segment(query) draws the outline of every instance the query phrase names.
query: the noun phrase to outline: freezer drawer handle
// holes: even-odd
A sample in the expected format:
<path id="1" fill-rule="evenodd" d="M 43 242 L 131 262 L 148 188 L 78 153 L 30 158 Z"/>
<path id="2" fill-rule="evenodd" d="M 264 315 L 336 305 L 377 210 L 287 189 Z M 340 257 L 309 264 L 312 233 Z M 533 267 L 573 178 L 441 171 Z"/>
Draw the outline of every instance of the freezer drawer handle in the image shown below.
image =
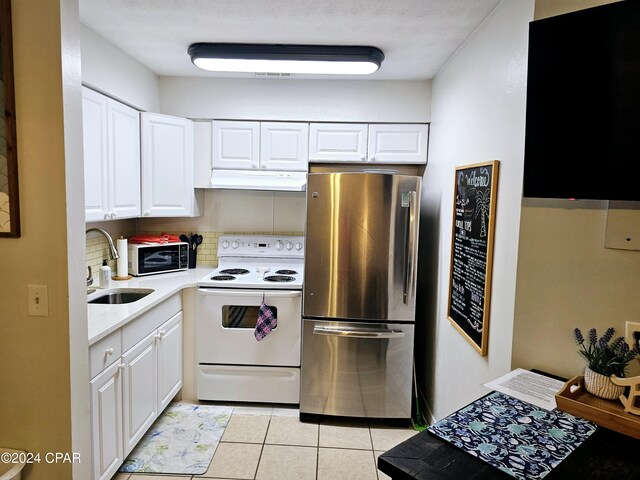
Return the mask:
<path id="1" fill-rule="evenodd" d="M 402 338 L 405 336 L 404 332 L 400 330 L 372 331 L 370 330 L 351 330 L 337 329 L 319 326 L 315 325 L 314 328 L 313 333 L 317 335 L 362 338 L 379 339 Z"/>

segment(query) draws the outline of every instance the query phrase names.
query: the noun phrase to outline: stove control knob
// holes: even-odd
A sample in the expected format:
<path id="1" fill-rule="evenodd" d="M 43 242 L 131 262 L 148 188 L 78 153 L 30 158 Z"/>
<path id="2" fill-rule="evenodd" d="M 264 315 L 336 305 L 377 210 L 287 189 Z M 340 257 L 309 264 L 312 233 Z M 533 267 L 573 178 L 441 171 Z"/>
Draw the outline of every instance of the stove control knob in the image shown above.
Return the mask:
<path id="1" fill-rule="evenodd" d="M 222 245 L 223 249 L 227 249 L 228 248 L 230 244 L 229 241 L 225 240 L 222 243 Z"/>
<path id="2" fill-rule="evenodd" d="M 300 251 L 301 249 L 302 251 L 303 246 L 302 242 L 297 242 L 295 245 L 296 250 Z"/>
<path id="3" fill-rule="evenodd" d="M 234 249 L 238 248 L 239 244 L 239 242 L 234 240 L 231 245 L 233 249 Z"/>
<path id="4" fill-rule="evenodd" d="M 280 251 L 282 250 L 284 246 L 283 242 L 279 240 L 276 244 L 275 246 L 276 250 Z"/>
<path id="5" fill-rule="evenodd" d="M 288 240 L 285 244 L 286 251 L 287 250 L 291 250 L 293 248 L 293 244 L 289 241 Z"/>

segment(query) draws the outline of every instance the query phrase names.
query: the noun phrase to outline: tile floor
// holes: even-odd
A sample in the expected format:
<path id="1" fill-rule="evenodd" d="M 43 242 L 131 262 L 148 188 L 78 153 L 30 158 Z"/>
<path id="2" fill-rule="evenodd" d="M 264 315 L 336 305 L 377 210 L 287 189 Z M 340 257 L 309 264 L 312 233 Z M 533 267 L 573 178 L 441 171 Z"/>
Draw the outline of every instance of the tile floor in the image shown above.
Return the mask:
<path id="1" fill-rule="evenodd" d="M 207 472 L 202 475 L 168 475 L 116 474 L 111 480 L 195 480 L 202 479 L 275 480 L 378 480 L 391 478 L 376 469 L 377 456 L 417 433 L 409 428 L 394 428 L 375 423 L 332 421 L 322 420 L 318 423 L 301 423 L 298 418 L 299 411 L 295 408 L 235 406 L 233 412 Z"/>

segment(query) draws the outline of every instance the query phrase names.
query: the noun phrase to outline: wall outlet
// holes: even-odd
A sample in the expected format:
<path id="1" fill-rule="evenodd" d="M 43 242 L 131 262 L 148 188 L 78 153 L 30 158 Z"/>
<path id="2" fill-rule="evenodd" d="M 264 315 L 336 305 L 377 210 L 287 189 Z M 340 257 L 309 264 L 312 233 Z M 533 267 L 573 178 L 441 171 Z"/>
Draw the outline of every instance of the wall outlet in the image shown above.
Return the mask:
<path id="1" fill-rule="evenodd" d="M 625 338 L 629 346 L 633 348 L 637 345 L 637 341 L 634 337 L 634 332 L 640 332 L 640 322 L 626 321 L 625 326 Z"/>

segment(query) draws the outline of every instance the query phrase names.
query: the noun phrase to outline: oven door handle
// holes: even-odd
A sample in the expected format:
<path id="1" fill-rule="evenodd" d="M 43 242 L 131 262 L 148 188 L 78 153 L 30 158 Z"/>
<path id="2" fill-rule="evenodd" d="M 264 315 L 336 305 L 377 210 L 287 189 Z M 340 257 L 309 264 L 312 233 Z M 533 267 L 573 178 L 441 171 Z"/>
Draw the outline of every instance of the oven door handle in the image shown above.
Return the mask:
<path id="1" fill-rule="evenodd" d="M 319 335 L 357 338 L 372 339 L 382 339 L 403 338 L 405 335 L 402 330 L 385 330 L 381 331 L 373 330 L 339 329 L 315 325 L 313 331 L 314 334 Z"/>
<path id="2" fill-rule="evenodd" d="M 223 290 L 211 288 L 201 287 L 197 289 L 199 294 L 215 296 L 236 297 L 253 297 L 262 299 L 263 295 L 267 298 L 292 298 L 301 297 L 302 293 L 301 291 L 259 290 L 253 290 L 249 291 L 245 290 L 227 289 Z"/>

